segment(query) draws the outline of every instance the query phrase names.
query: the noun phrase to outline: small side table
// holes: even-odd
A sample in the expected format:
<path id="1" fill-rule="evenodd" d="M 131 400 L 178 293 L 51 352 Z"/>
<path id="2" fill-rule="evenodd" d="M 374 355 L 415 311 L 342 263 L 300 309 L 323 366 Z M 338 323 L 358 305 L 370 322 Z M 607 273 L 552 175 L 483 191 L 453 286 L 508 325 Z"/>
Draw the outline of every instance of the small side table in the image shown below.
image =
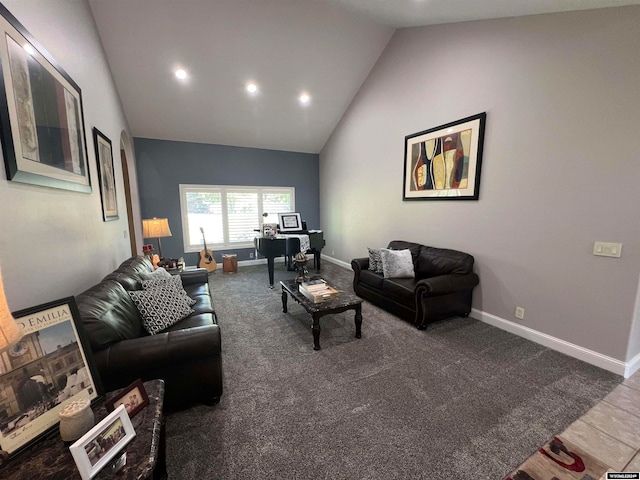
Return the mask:
<path id="1" fill-rule="evenodd" d="M 223 273 L 237 273 L 238 266 L 237 259 L 237 254 L 222 254 L 223 264 Z"/>
<path id="2" fill-rule="evenodd" d="M 106 467 L 95 476 L 93 480 L 162 480 L 167 478 L 165 455 L 165 435 L 163 413 L 163 406 L 165 386 L 163 380 L 151 380 L 143 383 L 149 398 L 149 405 L 132 418 L 132 423 L 137 436 L 123 449 L 127 453 L 126 464 L 120 471 L 113 473 Z M 4 480 L 32 480 L 36 478 L 45 478 L 49 480 L 65 480 L 81 477 L 68 447 L 61 439 L 58 430 L 56 429 L 32 445 L 4 469 L 0 470 L 0 477 Z M 108 415 L 103 399 L 92 406 L 96 424 Z M 109 399 L 114 392 L 105 395 Z"/>

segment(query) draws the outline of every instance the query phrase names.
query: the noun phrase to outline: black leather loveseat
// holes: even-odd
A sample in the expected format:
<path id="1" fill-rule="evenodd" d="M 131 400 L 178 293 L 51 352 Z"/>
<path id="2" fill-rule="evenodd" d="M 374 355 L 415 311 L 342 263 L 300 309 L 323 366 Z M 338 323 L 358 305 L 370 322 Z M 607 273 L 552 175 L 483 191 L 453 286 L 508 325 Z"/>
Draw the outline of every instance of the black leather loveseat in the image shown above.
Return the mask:
<path id="1" fill-rule="evenodd" d="M 474 259 L 471 255 L 453 250 L 430 247 L 415 243 L 395 240 L 390 242 L 387 248 L 393 250 L 410 250 L 413 264 L 414 276 L 403 278 L 385 278 L 384 273 L 377 273 L 369 268 L 370 258 L 355 258 L 351 263 L 354 273 L 353 288 L 357 295 L 408 321 L 414 322 L 418 328 L 425 329 L 428 323 L 454 316 L 468 316 L 471 310 L 472 290 L 479 282 L 479 277 L 473 270 Z"/>
<path id="2" fill-rule="evenodd" d="M 175 324 L 151 336 L 143 326 L 140 313 L 127 291 L 141 290 L 141 280 L 154 270 L 148 259 L 140 256 L 128 259 L 99 283 L 75 297 L 101 379 L 107 391 L 126 386 L 138 378 L 145 380 L 160 378 L 166 380 L 165 403 L 169 408 L 179 408 L 193 402 L 213 404 L 218 402 L 223 391 L 222 380 L 221 337 L 208 284 L 208 273 L 204 268 L 180 273 L 184 290 L 195 303 L 191 307 L 195 312 Z"/>

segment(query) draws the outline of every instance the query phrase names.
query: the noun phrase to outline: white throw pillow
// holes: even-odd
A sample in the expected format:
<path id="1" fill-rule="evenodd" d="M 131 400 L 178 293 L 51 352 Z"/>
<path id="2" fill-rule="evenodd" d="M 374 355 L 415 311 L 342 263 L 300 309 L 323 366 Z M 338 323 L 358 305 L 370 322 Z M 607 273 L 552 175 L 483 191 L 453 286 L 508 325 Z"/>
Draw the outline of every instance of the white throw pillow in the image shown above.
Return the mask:
<path id="1" fill-rule="evenodd" d="M 158 267 L 157 269 L 152 272 L 141 272 L 140 276 L 142 280 L 157 280 L 162 279 L 169 278 L 173 276 L 162 267 Z"/>
<path id="2" fill-rule="evenodd" d="M 399 250 L 381 249 L 380 251 L 383 270 L 383 276 L 386 278 L 411 278 L 415 277 L 414 268 L 411 252 L 409 249 Z"/>

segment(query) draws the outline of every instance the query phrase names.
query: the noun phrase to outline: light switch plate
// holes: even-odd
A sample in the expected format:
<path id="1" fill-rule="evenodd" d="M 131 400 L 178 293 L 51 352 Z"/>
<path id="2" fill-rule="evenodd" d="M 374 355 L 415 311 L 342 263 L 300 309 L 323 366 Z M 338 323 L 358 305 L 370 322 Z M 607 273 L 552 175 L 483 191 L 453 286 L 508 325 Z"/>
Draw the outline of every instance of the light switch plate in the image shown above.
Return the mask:
<path id="1" fill-rule="evenodd" d="M 602 242 L 596 241 L 594 244 L 593 255 L 600 256 L 614 257 L 618 258 L 621 256 L 622 244 L 620 243 Z"/>

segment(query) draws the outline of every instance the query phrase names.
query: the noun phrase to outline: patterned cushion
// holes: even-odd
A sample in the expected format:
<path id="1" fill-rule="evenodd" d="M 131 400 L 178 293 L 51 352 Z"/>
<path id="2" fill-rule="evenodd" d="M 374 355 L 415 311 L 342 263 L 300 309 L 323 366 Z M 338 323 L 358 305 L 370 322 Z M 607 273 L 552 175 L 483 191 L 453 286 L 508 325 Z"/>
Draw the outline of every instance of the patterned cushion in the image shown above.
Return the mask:
<path id="1" fill-rule="evenodd" d="M 177 292 L 169 283 L 165 285 L 158 285 L 153 288 L 148 290 L 130 291 L 128 293 L 141 314 L 143 326 L 150 334 L 154 335 L 192 314 L 194 311 L 181 293 Z"/>
<path id="2" fill-rule="evenodd" d="M 191 299 L 186 292 L 183 287 L 181 277 L 178 275 L 172 275 L 167 272 L 168 278 L 163 277 L 159 279 L 143 280 L 140 282 L 144 290 L 149 290 L 153 289 L 157 287 L 168 287 L 173 289 L 177 292 L 184 296 L 189 305 L 192 306 L 196 303 L 196 300 Z"/>
<path id="3" fill-rule="evenodd" d="M 383 269 L 382 262 L 380 254 L 380 249 L 374 249 L 368 248 L 369 256 L 369 265 L 368 269 L 376 273 L 383 273 Z"/>
<path id="4" fill-rule="evenodd" d="M 385 278 L 412 278 L 415 276 L 414 271 L 414 266 L 410 249 L 400 250 L 381 249 L 380 252 L 383 269 L 383 274 Z"/>

